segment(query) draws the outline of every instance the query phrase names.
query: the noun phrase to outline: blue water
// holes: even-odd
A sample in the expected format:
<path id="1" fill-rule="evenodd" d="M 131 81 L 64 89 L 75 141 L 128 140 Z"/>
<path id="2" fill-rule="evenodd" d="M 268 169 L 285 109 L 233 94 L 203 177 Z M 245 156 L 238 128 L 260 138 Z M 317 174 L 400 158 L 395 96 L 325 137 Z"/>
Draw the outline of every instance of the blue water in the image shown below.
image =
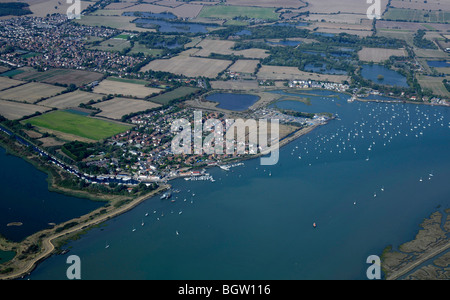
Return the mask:
<path id="1" fill-rule="evenodd" d="M 445 61 L 427 61 L 428 66 L 433 67 L 450 67 L 450 62 L 443 60 Z"/>
<path id="2" fill-rule="evenodd" d="M 379 84 L 395 86 L 404 87 L 408 87 L 406 77 L 395 71 L 389 69 L 383 66 L 374 64 L 375 65 L 366 65 L 368 64 L 362 66 L 361 75 L 366 79 L 373 81 L 375 83 Z M 379 81 L 378 75 L 383 75 L 384 79 Z"/>
<path id="3" fill-rule="evenodd" d="M 134 209 L 91 230 L 80 239 L 69 243 L 71 251 L 66 255 L 52 256 L 37 267 L 28 278 L 35 279 L 65 279 L 67 255 L 76 254 L 81 258 L 81 275 L 83 279 L 366 279 L 367 257 L 373 254 L 380 255 L 385 246 L 393 245 L 394 249 L 401 244 L 414 238 L 420 223 L 441 205 L 441 210 L 450 206 L 450 161 L 448 154 L 450 143 L 450 110 L 444 107 L 406 104 L 347 102 L 349 96 L 328 91 L 307 91 L 311 106 L 297 101 L 280 101 L 277 106 L 307 112 L 329 112 L 338 114 L 338 118 L 281 148 L 279 162 L 273 166 L 261 166 L 259 159 L 247 160 L 244 166 L 232 168 L 229 172 L 216 168 L 208 169 L 216 182 L 175 180 L 170 183 L 181 192 L 173 196 L 174 202 L 151 198 Z"/>
<path id="4" fill-rule="evenodd" d="M 0 147 L 0 219 L 0 234 L 12 241 L 20 241 L 27 236 L 32 234 L 40 230 L 52 227 L 47 223 L 61 223 L 74 218 L 85 214 L 105 204 L 104 203 L 71 197 L 57 193 L 48 191 L 47 174 L 40 171 L 24 160 L 18 157 L 10 155 L 6 155 L 6 151 Z M 5 226 L 12 222 L 22 222 L 23 226 Z"/>
<path id="5" fill-rule="evenodd" d="M 219 103 L 216 107 L 236 111 L 243 111 L 247 109 L 257 101 L 258 101 L 259 97 L 254 95 L 246 94 L 224 93 L 217 93 L 206 96 L 206 100 Z"/>
<path id="6" fill-rule="evenodd" d="M 285 40 L 286 41 L 280 40 L 282 41 L 274 42 L 267 42 L 272 45 L 291 46 L 297 46 L 302 43 L 301 41 L 297 41 Z"/>

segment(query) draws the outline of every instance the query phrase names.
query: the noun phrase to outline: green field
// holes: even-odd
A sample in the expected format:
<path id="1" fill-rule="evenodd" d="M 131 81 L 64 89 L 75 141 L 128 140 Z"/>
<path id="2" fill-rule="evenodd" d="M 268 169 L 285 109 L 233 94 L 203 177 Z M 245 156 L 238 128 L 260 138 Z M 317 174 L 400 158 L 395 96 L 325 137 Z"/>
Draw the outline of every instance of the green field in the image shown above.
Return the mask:
<path id="1" fill-rule="evenodd" d="M 160 104 L 165 105 L 169 103 L 170 101 L 183 97 L 187 96 L 196 92 L 200 89 L 192 87 L 191 87 L 180 87 L 166 93 L 153 97 L 147 100 Z"/>
<path id="2" fill-rule="evenodd" d="M 213 6 L 204 6 L 200 13 L 198 17 L 208 18 L 227 19 L 232 19 L 236 17 L 242 17 L 258 19 L 271 20 L 278 20 L 279 16 L 274 10 L 274 8 L 253 7 L 241 6 L 234 6 L 217 5 Z"/>
<path id="3" fill-rule="evenodd" d="M 100 140 L 125 131 L 129 129 L 131 126 L 124 125 L 88 117 L 64 111 L 55 111 L 32 118 L 26 121 L 32 125 L 66 133 L 94 140 Z"/>
<path id="4" fill-rule="evenodd" d="M 383 15 L 383 19 L 387 20 L 398 21 L 418 22 L 433 23 L 444 23 L 450 21 L 450 12 L 446 11 L 428 11 L 408 9 L 393 8 L 389 8 L 387 12 Z"/>

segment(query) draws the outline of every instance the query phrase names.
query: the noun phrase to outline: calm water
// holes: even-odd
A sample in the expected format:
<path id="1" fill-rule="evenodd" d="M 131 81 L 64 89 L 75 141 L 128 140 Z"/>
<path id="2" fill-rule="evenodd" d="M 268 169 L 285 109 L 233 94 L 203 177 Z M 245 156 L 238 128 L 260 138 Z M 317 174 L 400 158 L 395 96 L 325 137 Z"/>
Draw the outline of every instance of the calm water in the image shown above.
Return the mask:
<path id="1" fill-rule="evenodd" d="M 236 111 L 243 111 L 247 109 L 257 101 L 258 101 L 259 97 L 255 95 L 244 94 L 224 93 L 216 93 L 210 95 L 206 97 L 207 100 L 220 103 L 216 107 Z"/>
<path id="2" fill-rule="evenodd" d="M 81 258 L 82 279 L 365 279 L 367 256 L 374 254 L 380 255 L 385 246 L 391 244 L 396 248 L 402 243 L 413 239 L 422 220 L 437 209 L 438 205 L 449 207 L 450 184 L 450 160 L 447 155 L 450 144 L 450 117 L 448 108 L 406 104 L 347 102 L 348 96 L 327 91 L 308 91 L 312 106 L 296 101 L 281 101 L 277 106 L 307 112 L 325 111 L 339 114 L 339 118 L 294 141 L 281 149 L 279 163 L 273 166 L 260 166 L 259 158 L 247 161 L 244 166 L 236 167 L 227 172 L 218 168 L 208 169 L 216 182 L 173 180 L 173 187 L 181 191 L 173 196 L 174 202 L 161 200 L 157 197 L 150 199 L 131 211 L 105 223 L 102 227 L 93 229 L 80 239 L 69 244 L 71 251 L 66 255 L 54 256 L 45 261 L 30 275 L 30 279 L 65 279 L 67 255 L 75 254 Z M 312 222 L 317 222 L 317 228 L 313 229 Z"/>
<path id="3" fill-rule="evenodd" d="M 324 64 L 321 64 L 321 66 L 317 66 L 314 64 L 306 64 L 304 70 L 305 68 L 305 71 L 315 72 L 324 74 L 328 74 L 343 75 L 347 74 L 347 71 L 343 70 L 334 69 L 334 68 L 327 69 L 326 66 L 328 65 Z"/>
<path id="4" fill-rule="evenodd" d="M 450 67 L 450 62 L 443 60 L 445 61 L 427 61 L 428 66 L 433 67 Z"/>
<path id="5" fill-rule="evenodd" d="M 364 65 L 361 71 L 361 75 L 366 79 L 370 80 L 378 84 L 382 84 L 387 85 L 403 87 L 408 87 L 406 77 L 395 71 L 389 69 L 383 66 L 374 64 L 375 65 Z M 385 78 L 381 80 L 378 79 L 378 75 L 381 75 Z"/>
<path id="6" fill-rule="evenodd" d="M 27 236 L 36 232 L 42 229 L 49 228 L 48 223 L 60 223 L 85 214 L 103 205 L 102 203 L 63 195 L 48 190 L 47 180 L 47 174 L 40 171 L 24 160 L 18 157 L 10 155 L 6 155 L 6 151 L 0 147 L 0 219 L 0 234 L 13 241 L 19 241 Z M 6 226 L 12 222 L 22 222 L 23 226 Z"/>

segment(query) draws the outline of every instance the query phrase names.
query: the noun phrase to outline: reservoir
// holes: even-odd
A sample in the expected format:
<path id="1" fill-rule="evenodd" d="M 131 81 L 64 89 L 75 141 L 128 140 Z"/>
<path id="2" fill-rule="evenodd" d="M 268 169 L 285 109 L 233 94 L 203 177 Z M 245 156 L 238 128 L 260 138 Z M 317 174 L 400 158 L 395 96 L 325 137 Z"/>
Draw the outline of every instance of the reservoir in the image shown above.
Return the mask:
<path id="1" fill-rule="evenodd" d="M 389 85 L 394 86 L 404 87 L 408 87 L 406 77 L 395 71 L 389 69 L 383 66 L 374 64 L 375 65 L 366 65 L 368 64 L 362 66 L 361 75 L 365 78 L 377 84 Z M 383 76 L 382 80 L 378 79 L 379 74 Z"/>
<path id="2" fill-rule="evenodd" d="M 216 107 L 236 111 L 243 111 L 247 109 L 257 101 L 258 101 L 259 97 L 255 95 L 245 94 L 223 93 L 217 93 L 206 96 L 206 100 L 219 103 Z"/>
<path id="3" fill-rule="evenodd" d="M 306 112 L 329 112 L 335 114 L 337 118 L 281 148 L 279 162 L 272 166 L 260 166 L 260 159 L 252 159 L 227 171 L 217 168 L 206 169 L 216 181 L 187 181 L 179 179 L 170 182 L 180 193 L 174 193 L 171 200 L 161 200 L 158 195 L 147 200 L 134 209 L 92 229 L 78 240 L 69 242 L 70 252 L 65 255 L 55 255 L 41 263 L 28 278 L 33 279 L 66 279 L 67 255 L 77 255 L 81 258 L 82 279 L 176 279 L 180 280 L 233 279 L 367 279 L 367 256 L 380 255 L 386 246 L 392 245 L 395 250 L 401 244 L 413 239 L 420 228 L 419 224 L 433 212 L 450 207 L 450 161 L 448 154 L 450 143 L 450 109 L 446 107 L 400 103 L 348 102 L 349 95 L 323 90 L 296 91 L 277 91 L 283 96 L 308 98 L 311 106 L 298 101 L 279 101 L 277 107 Z"/>
<path id="4" fill-rule="evenodd" d="M 47 181 L 47 174 L 36 169 L 33 165 L 18 157 L 11 155 L 7 155 L 5 149 L 0 147 L 0 191 L 0 234 L 6 238 L 13 241 L 20 241 L 27 236 L 43 229 L 50 228 L 49 223 L 61 223 L 71 219 L 88 213 L 103 205 L 103 203 L 69 196 L 49 191 Z"/>

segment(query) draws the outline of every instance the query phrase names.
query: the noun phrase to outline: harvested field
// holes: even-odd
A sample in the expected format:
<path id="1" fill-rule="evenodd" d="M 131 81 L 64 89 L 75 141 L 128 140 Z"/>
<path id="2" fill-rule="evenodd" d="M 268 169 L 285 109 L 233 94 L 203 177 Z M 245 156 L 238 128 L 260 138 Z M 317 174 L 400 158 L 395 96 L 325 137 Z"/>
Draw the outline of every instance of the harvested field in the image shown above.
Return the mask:
<path id="1" fill-rule="evenodd" d="M 196 57 L 181 56 L 177 56 L 170 59 L 163 59 L 155 60 L 143 67 L 140 71 L 144 72 L 148 70 L 168 72 L 189 77 L 193 77 L 204 76 L 209 78 L 213 78 L 217 76 L 220 72 L 226 69 L 233 61 L 226 60 L 212 59 Z"/>
<path id="2" fill-rule="evenodd" d="M 26 84 L 8 89 L 0 92 L 0 99 L 20 101 L 21 102 L 34 103 L 42 98 L 46 98 L 54 96 L 60 93 L 67 88 L 50 85 L 48 84 L 31 82 Z"/>
<path id="3" fill-rule="evenodd" d="M 386 20 L 401 21 L 416 22 L 439 23 L 444 23 L 450 21 L 450 11 L 434 11 L 413 9 L 389 8 L 387 12 L 383 15 L 383 19 Z"/>
<path id="4" fill-rule="evenodd" d="M 138 100 L 130 98 L 113 98 L 113 99 L 96 104 L 92 105 L 102 110 L 102 112 L 96 115 L 103 117 L 111 119 L 115 119 L 120 120 L 122 116 L 132 113 L 143 111 L 157 107 L 162 105 L 148 101 L 144 100 Z"/>
<path id="5" fill-rule="evenodd" d="M 434 94 L 439 95 L 445 97 L 450 97 L 450 92 L 448 92 L 442 81 L 443 81 L 444 77 L 436 77 L 421 75 L 416 76 L 416 77 L 420 86 L 421 86 L 423 90 L 424 88 L 428 88 L 432 90 Z M 450 81 L 450 76 L 447 76 L 446 79 Z"/>
<path id="6" fill-rule="evenodd" d="M 299 0 L 281 0 L 283 1 L 277 0 L 228 0 L 225 2 L 229 5 L 255 6 L 258 7 L 272 7 L 279 8 L 277 7 L 286 8 L 299 8 L 305 6 L 305 5 L 306 4 Z"/>
<path id="7" fill-rule="evenodd" d="M 257 7 L 230 5 L 217 5 L 213 6 L 204 6 L 202 10 L 199 15 L 199 17 L 204 18 L 227 19 L 232 19 L 236 17 L 243 17 L 259 19 L 270 20 L 276 20 L 279 18 L 279 14 L 275 12 L 274 8 L 268 7 Z"/>
<path id="8" fill-rule="evenodd" d="M 28 116 L 34 114 L 35 112 L 39 112 L 43 113 L 51 109 L 50 108 L 37 105 L 22 103 L 0 100 L 0 115 L 1 115 L 10 120 L 15 120 L 23 118 L 24 116 Z"/>
<path id="9" fill-rule="evenodd" d="M 235 43 L 234 41 L 218 40 L 209 39 L 205 39 L 199 43 L 196 47 L 203 48 L 196 52 L 191 54 L 195 56 L 208 57 L 212 53 L 227 55 L 233 54 L 237 56 L 241 55 L 247 58 L 257 58 L 255 59 L 264 58 L 270 55 L 263 49 L 249 49 L 236 51 L 231 49 L 234 47 Z"/>
<path id="10" fill-rule="evenodd" d="M 111 80 L 105 79 L 99 83 L 99 85 L 94 88 L 94 93 L 104 94 L 108 95 L 109 94 L 113 94 L 140 98 L 144 98 L 154 93 L 159 93 L 162 89 L 146 87 L 144 84 L 139 84 L 127 82 L 123 82 L 115 80 Z"/>
<path id="11" fill-rule="evenodd" d="M 416 1 L 411 1 L 395 0 L 391 0 L 391 2 L 390 6 L 397 8 L 413 9 L 420 10 L 427 10 L 425 11 L 433 10 L 437 10 L 450 11 L 450 2 L 449 2 L 445 0 L 438 0 Z"/>
<path id="12" fill-rule="evenodd" d="M 16 86 L 25 83 L 22 81 L 11 79 L 7 77 L 0 77 L 0 91 L 2 90 Z"/>
<path id="13" fill-rule="evenodd" d="M 374 48 L 370 48 L 364 47 L 363 49 L 358 52 L 359 59 L 362 61 L 374 62 L 379 63 L 377 62 L 382 62 L 389 59 L 389 57 L 394 56 L 407 56 L 406 50 L 402 49 L 394 49 Z"/>
<path id="14" fill-rule="evenodd" d="M 304 11 L 308 11 L 312 14 L 317 14 L 315 13 L 324 14 L 348 13 L 353 14 L 362 14 L 366 15 L 367 11 L 371 4 L 367 4 L 366 1 L 344 0 L 339 1 L 336 5 L 330 5 L 330 0 L 315 0 L 313 1 L 307 1 L 309 5 L 301 10 Z M 387 6 L 388 0 L 380 0 L 382 13 Z"/>
<path id="15" fill-rule="evenodd" d="M 81 70 L 65 69 L 52 69 L 42 72 L 38 72 L 34 70 L 27 71 L 19 74 L 15 76 L 15 79 L 19 79 L 29 81 L 36 81 L 48 83 L 52 84 L 56 83 L 69 85 L 72 84 L 79 86 L 90 83 L 97 80 L 101 79 L 103 75 L 100 73 Z"/>
<path id="16" fill-rule="evenodd" d="M 67 93 L 50 98 L 43 101 L 39 102 L 39 106 L 40 105 L 62 109 L 73 107 L 78 107 L 81 103 L 85 104 L 92 100 L 96 101 L 102 99 L 103 95 L 76 90 L 75 92 Z"/>
<path id="17" fill-rule="evenodd" d="M 255 80 L 229 80 L 225 81 L 212 81 L 210 82 L 212 89 L 233 90 L 251 90 L 258 89 L 259 87 L 258 82 Z"/>
<path id="18" fill-rule="evenodd" d="M 331 75 L 308 72 L 300 71 L 297 67 L 271 66 L 263 65 L 257 74 L 257 78 L 263 80 L 307 80 L 326 81 L 340 83 L 346 80 L 349 80 L 349 77 L 345 75 Z"/>
<path id="19" fill-rule="evenodd" d="M 229 71 L 233 72 L 244 73 L 254 73 L 256 69 L 259 62 L 258 60 L 237 60 L 229 69 Z"/>

